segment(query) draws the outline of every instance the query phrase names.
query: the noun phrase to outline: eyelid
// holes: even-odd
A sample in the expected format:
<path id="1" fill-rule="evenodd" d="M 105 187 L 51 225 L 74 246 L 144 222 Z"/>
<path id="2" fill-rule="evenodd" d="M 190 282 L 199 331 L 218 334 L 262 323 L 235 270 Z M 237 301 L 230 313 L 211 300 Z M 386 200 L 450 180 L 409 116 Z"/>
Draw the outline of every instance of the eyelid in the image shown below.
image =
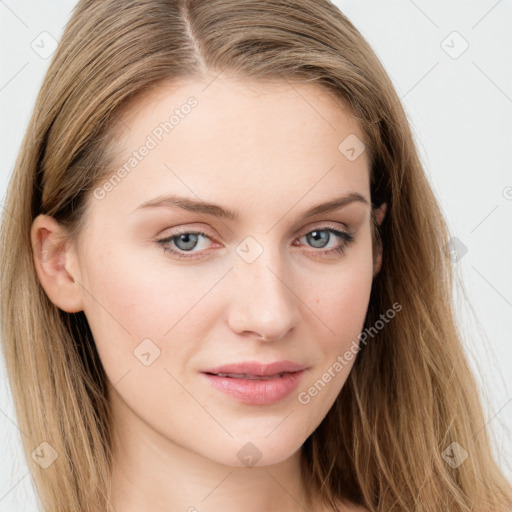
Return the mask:
<path id="1" fill-rule="evenodd" d="M 315 230 L 331 228 L 339 231 L 340 229 L 348 235 L 354 234 L 354 230 L 345 223 L 341 222 L 325 221 L 316 221 L 302 228 L 297 237 L 301 237 Z M 186 233 L 203 233 L 214 241 L 217 238 L 212 229 L 202 224 L 199 228 L 189 224 L 187 225 L 179 226 L 175 228 L 171 228 L 173 232 L 165 236 L 166 239 Z"/>
<path id="2" fill-rule="evenodd" d="M 321 230 L 331 228 L 338 231 L 343 231 L 347 234 L 350 235 L 354 234 L 354 230 L 349 226 L 342 222 L 321 221 L 312 223 L 301 230 L 299 236 L 301 237 L 315 230 Z M 340 225 L 342 226 L 340 229 Z"/>
<path id="3" fill-rule="evenodd" d="M 210 238 L 215 239 L 216 235 L 214 234 L 213 230 L 205 226 L 196 227 L 189 225 L 185 225 L 183 226 L 179 226 L 175 228 L 169 228 L 173 231 L 164 237 L 165 239 L 174 237 L 186 233 L 198 233 L 207 235 Z"/>

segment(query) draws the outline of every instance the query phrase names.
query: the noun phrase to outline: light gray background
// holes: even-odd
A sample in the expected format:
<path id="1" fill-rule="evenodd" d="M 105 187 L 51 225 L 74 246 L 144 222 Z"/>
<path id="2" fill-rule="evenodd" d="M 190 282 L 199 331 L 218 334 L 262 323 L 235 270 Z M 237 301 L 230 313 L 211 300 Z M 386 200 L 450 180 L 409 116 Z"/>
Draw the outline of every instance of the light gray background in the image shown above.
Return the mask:
<path id="1" fill-rule="evenodd" d="M 483 390 L 488 423 L 495 435 L 497 456 L 508 477 L 512 479 L 512 336 L 512 127 L 512 0 L 452 1 L 402 0 L 398 1 L 356 0 L 335 2 L 369 41 L 389 73 L 401 97 L 411 122 L 424 164 L 452 232 L 468 249 L 456 265 L 462 283 L 455 288 L 456 303 L 469 357 Z M 46 38 L 45 48 L 49 49 L 47 32 L 58 41 L 75 2 L 62 0 L 50 2 L 0 0 L 0 172 L 1 206 L 4 202 L 6 187 L 34 101 L 50 59 L 41 58 L 31 47 L 33 41 L 42 48 L 41 38 Z M 18 429 L 3 362 L 0 358 L 0 511 L 36 511 L 36 499 L 27 466 L 22 456 L 20 439 L 24 434 Z"/>

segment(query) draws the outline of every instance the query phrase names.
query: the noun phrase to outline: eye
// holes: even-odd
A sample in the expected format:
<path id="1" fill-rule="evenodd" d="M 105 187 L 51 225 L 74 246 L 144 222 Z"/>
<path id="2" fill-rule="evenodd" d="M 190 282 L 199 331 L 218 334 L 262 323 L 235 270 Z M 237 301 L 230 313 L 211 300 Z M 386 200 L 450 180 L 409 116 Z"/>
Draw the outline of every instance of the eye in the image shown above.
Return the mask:
<path id="1" fill-rule="evenodd" d="M 322 249 L 324 250 L 312 250 L 315 255 L 322 255 L 331 254 L 336 255 L 343 254 L 347 247 L 355 241 L 353 233 L 346 231 L 342 231 L 329 226 L 323 226 L 314 229 L 301 236 L 298 240 L 305 239 L 307 244 L 316 249 Z M 162 246 L 165 253 L 169 253 L 174 257 L 181 259 L 194 259 L 202 256 L 199 254 L 208 248 L 203 246 L 205 240 L 211 240 L 211 237 L 206 233 L 202 231 L 190 231 L 182 230 L 181 232 L 157 241 L 158 244 Z M 337 238 L 341 240 L 332 248 L 324 249 L 328 244 L 331 240 Z M 301 245 L 294 241 L 292 245 Z"/>
<path id="2" fill-rule="evenodd" d="M 308 232 L 297 240 L 304 238 L 308 244 L 317 249 L 323 249 L 325 250 L 319 250 L 313 251 L 315 255 L 319 255 L 321 256 L 329 254 L 334 256 L 343 254 L 350 244 L 351 244 L 355 241 L 355 237 L 353 233 L 346 231 L 342 231 L 329 226 L 322 226 Z M 329 249 L 324 249 L 327 245 L 333 238 L 341 239 L 342 243 L 338 242 L 334 247 Z M 297 245 L 294 241 L 293 245 Z"/>
<path id="3" fill-rule="evenodd" d="M 197 257 L 194 253 L 194 255 L 186 254 L 191 252 L 196 253 L 201 251 L 192 251 L 199 246 L 199 249 L 205 249 L 205 247 L 201 247 L 202 239 L 210 239 L 207 233 L 200 231 L 182 231 L 182 232 L 157 241 L 161 246 L 162 244 L 165 253 L 170 253 L 174 256 L 181 259 L 193 259 Z M 172 245 L 178 249 L 177 251 Z"/>

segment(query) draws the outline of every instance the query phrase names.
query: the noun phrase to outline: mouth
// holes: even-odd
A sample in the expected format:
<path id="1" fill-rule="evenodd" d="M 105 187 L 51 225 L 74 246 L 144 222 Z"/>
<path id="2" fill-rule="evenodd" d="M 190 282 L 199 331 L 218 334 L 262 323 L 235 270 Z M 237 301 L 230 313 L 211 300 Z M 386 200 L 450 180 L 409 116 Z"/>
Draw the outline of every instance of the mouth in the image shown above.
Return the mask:
<path id="1" fill-rule="evenodd" d="M 220 377 L 237 379 L 258 380 L 270 380 L 282 377 L 288 373 L 296 373 L 294 372 L 283 372 L 268 376 L 261 375 L 239 374 L 217 373 L 218 374 L 206 372 L 208 375 L 212 375 Z"/>
<path id="2" fill-rule="evenodd" d="M 247 361 L 228 364 L 213 368 L 204 369 L 203 372 L 217 375 L 221 374 L 227 376 L 232 376 L 235 378 L 243 378 L 244 376 L 255 377 L 271 377 L 275 378 L 281 374 L 298 372 L 307 368 L 306 365 L 287 360 L 282 360 L 269 363 L 264 363 L 256 361 Z"/>
<path id="3" fill-rule="evenodd" d="M 201 373 L 213 388 L 240 402 L 251 405 L 270 405 L 285 399 L 296 389 L 307 367 L 287 361 L 283 361 L 265 365 L 258 363 L 243 363 L 203 371 Z M 243 366 L 245 371 L 240 370 Z"/>

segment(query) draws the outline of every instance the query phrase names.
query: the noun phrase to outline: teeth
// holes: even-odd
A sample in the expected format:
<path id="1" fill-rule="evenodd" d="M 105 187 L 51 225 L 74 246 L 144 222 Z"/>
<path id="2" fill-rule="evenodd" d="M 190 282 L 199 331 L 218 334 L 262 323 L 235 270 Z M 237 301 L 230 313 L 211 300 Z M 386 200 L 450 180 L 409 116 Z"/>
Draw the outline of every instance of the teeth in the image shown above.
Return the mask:
<path id="1" fill-rule="evenodd" d="M 279 373 L 271 376 L 259 376 L 244 374 L 238 374 L 220 373 L 216 374 L 217 376 L 222 377 L 236 378 L 240 379 L 255 380 L 269 380 L 282 377 L 284 375 L 284 371 L 283 373 Z"/>

